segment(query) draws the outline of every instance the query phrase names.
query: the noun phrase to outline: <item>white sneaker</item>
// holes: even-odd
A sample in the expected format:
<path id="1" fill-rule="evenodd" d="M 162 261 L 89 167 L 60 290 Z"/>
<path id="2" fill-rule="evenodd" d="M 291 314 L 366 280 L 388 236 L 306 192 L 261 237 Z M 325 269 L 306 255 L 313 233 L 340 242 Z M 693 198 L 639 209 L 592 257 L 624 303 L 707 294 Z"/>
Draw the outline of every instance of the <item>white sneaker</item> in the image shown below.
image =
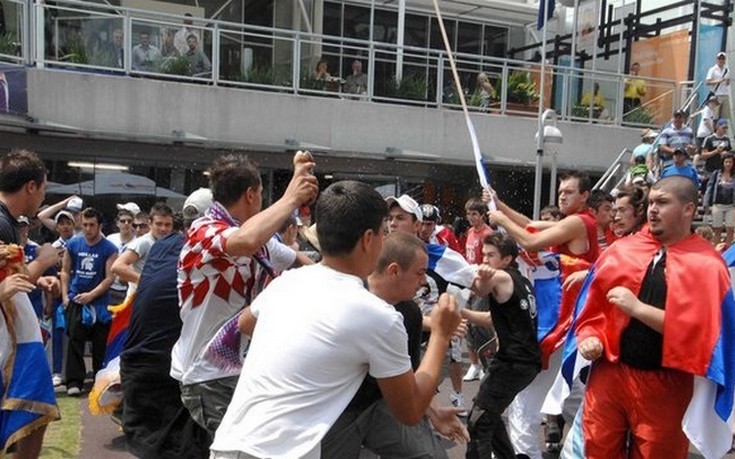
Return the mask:
<path id="1" fill-rule="evenodd" d="M 467 417 L 468 413 L 464 405 L 464 395 L 461 393 L 452 392 L 450 395 L 450 400 L 453 407 L 461 411 L 456 414 L 461 417 Z"/>
<path id="2" fill-rule="evenodd" d="M 480 374 L 482 373 L 482 369 L 477 365 L 473 364 L 471 364 L 463 378 L 463 381 L 471 381 L 479 379 L 481 379 Z"/>
<path id="3" fill-rule="evenodd" d="M 78 396 L 81 394 L 81 390 L 77 387 L 72 386 L 67 389 L 67 395 L 70 396 Z"/>
<path id="4" fill-rule="evenodd" d="M 62 376 L 59 374 L 54 374 L 52 377 L 52 382 L 54 387 L 58 387 L 58 386 L 62 385 L 63 381 L 62 380 Z"/>

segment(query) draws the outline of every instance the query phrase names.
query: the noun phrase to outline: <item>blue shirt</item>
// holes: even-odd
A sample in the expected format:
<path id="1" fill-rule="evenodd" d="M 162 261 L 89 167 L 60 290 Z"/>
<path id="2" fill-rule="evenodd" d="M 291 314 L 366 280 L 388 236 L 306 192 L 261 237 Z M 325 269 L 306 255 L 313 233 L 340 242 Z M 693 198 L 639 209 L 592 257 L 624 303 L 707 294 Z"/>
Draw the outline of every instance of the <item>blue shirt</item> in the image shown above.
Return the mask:
<path id="1" fill-rule="evenodd" d="M 106 262 L 112 255 L 117 254 L 117 247 L 103 236 L 100 241 L 91 246 L 87 242 L 85 236 L 75 236 L 67 242 L 66 249 L 71 259 L 71 276 L 69 288 L 69 297 L 72 302 L 77 294 L 89 292 L 99 285 L 106 278 Z M 95 299 L 89 304 L 95 306 L 98 320 L 103 323 L 110 322 L 111 316 L 107 308 L 109 304 L 109 296 L 107 290 L 101 295 Z"/>
<path id="2" fill-rule="evenodd" d="M 687 177 L 694 181 L 695 185 L 699 186 L 699 179 L 695 168 L 690 164 L 686 164 L 678 168 L 674 163 L 664 169 L 661 174 L 661 178 L 679 175 Z"/>
<path id="3" fill-rule="evenodd" d="M 28 293 L 29 300 L 30 300 L 37 317 L 42 320 L 43 316 L 43 290 L 37 288 Z M 32 241 L 28 241 L 24 249 L 24 261 L 27 267 L 29 263 L 37 258 L 37 250 L 39 245 Z"/>

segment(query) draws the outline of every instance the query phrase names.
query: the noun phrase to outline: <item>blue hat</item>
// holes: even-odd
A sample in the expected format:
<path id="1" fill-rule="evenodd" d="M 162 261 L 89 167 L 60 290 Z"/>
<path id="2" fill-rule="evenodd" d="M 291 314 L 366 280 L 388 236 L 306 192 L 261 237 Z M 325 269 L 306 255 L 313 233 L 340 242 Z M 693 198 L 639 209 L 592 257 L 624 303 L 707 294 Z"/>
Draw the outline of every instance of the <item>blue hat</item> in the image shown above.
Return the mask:
<path id="1" fill-rule="evenodd" d="M 727 126 L 728 124 L 728 123 L 727 119 L 722 118 L 718 120 L 716 124 L 718 125 L 716 126 Z"/>

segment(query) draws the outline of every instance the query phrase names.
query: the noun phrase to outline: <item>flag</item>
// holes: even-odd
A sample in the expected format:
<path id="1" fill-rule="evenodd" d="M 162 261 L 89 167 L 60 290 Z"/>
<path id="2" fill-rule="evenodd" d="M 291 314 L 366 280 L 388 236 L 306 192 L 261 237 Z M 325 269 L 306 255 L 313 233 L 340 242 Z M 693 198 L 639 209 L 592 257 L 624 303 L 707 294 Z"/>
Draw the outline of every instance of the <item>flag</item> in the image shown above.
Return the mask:
<path id="1" fill-rule="evenodd" d="M 545 25 L 548 20 L 552 17 L 555 9 L 555 0 L 539 0 L 539 10 L 537 24 L 537 30 L 541 30 Z"/>
<path id="2" fill-rule="evenodd" d="M 91 414 L 95 415 L 108 414 L 112 413 L 122 401 L 122 389 L 120 383 L 120 357 L 127 335 L 135 297 L 135 293 L 131 293 L 120 305 L 111 305 L 107 308 L 112 314 L 112 321 L 107 340 L 103 367 L 95 376 L 95 381 L 88 397 L 88 406 Z"/>
<path id="3" fill-rule="evenodd" d="M 2 442 L 1 457 L 9 446 L 31 433 L 35 429 L 59 418 L 59 412 L 56 402 L 49 366 L 47 362 L 38 321 L 28 296 L 23 293 L 16 293 L 11 300 L 0 304 L 0 364 L 2 368 L 0 375 L 0 438 Z"/>
<path id="4" fill-rule="evenodd" d="M 437 244 L 426 244 L 429 258 L 428 270 L 433 271 L 448 283 L 467 288 L 471 288 L 478 266 L 469 264 L 463 256 L 457 252 L 445 246 Z"/>
<path id="5" fill-rule="evenodd" d="M 721 458 L 731 447 L 733 427 L 732 411 L 735 388 L 735 303 L 731 279 L 724 265 L 717 265 L 712 245 L 693 234 L 684 240 L 667 247 L 666 270 L 667 291 L 662 363 L 664 367 L 678 370 L 694 375 L 694 384 L 692 397 L 682 420 L 682 429 L 692 444 L 707 458 Z M 620 338 L 630 319 L 627 315 L 607 301 L 606 292 L 614 286 L 627 286 L 637 296 L 641 281 L 652 259 L 661 246 L 647 228 L 638 233 L 618 241 L 602 255 L 584 283 L 577 303 L 572 328 L 567 338 L 560 375 L 542 408 L 543 412 L 553 412 L 553 402 L 558 403 L 571 387 L 571 383 L 588 363 L 577 354 L 577 342 L 591 336 L 597 336 L 603 342 L 604 358 L 611 362 L 617 362 L 620 348 Z M 735 268 L 735 251 L 731 249 L 725 255 L 727 266 L 731 271 Z M 698 275 L 692 275 L 691 267 L 696 267 Z"/>
<path id="6" fill-rule="evenodd" d="M 530 252 L 522 250 L 517 259 L 521 273 L 533 283 L 537 306 L 537 338 L 540 343 L 556 328 L 559 322 L 559 313 L 561 301 L 562 287 L 560 262 L 560 255 L 549 251 L 543 250 L 536 252 Z"/>

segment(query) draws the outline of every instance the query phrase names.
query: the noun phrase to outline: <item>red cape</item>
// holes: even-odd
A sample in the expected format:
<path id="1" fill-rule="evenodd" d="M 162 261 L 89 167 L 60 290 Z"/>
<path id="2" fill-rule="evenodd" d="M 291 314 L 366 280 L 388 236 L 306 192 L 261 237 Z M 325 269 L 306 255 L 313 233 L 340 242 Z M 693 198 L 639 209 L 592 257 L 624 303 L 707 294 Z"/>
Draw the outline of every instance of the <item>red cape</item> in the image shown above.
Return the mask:
<path id="1" fill-rule="evenodd" d="M 723 259 L 708 242 L 697 235 L 692 235 L 682 241 L 667 247 L 665 278 L 667 283 L 667 290 L 663 336 L 663 366 L 698 375 L 705 375 L 720 332 L 721 322 L 721 305 L 730 287 L 729 272 Z M 597 336 L 603 342 L 605 358 L 614 363 L 619 359 L 621 334 L 631 319 L 622 310 L 607 301 L 606 294 L 612 288 L 618 286 L 628 287 L 637 297 L 647 269 L 656 252 L 661 248 L 661 243 L 654 238 L 647 227 L 637 233 L 618 240 L 601 255 L 597 262 L 585 304 L 577 319 L 577 331 L 578 343 L 590 336 Z"/>

